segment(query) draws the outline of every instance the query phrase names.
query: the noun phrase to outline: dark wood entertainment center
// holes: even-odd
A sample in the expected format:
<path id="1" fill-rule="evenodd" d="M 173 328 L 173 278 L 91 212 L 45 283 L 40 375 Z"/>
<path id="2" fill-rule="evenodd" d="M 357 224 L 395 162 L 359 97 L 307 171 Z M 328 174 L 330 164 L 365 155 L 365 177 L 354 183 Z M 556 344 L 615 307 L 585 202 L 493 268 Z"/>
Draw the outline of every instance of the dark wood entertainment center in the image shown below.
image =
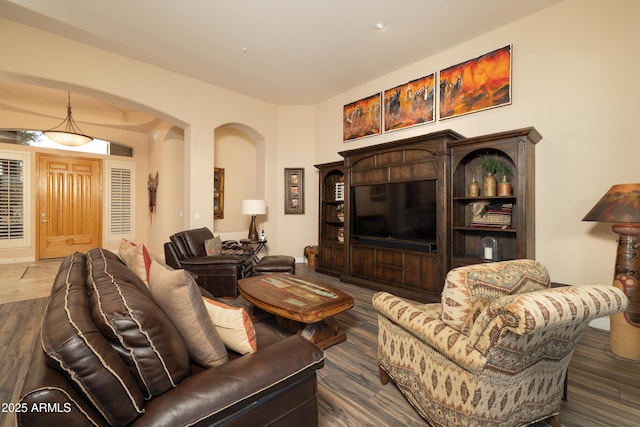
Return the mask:
<path id="1" fill-rule="evenodd" d="M 535 206 L 534 201 L 535 145 L 542 137 L 533 127 L 471 138 L 466 138 L 450 129 L 401 140 L 339 152 L 345 161 L 315 165 L 319 172 L 319 245 L 317 271 L 339 277 L 343 281 L 378 290 L 385 290 L 404 297 L 426 302 L 439 301 L 446 274 L 451 268 L 487 261 L 482 258 L 481 240 L 486 237 L 491 238 L 499 248 L 499 259 L 535 258 Z M 422 242 L 414 239 L 374 238 L 353 235 L 350 202 L 355 187 L 369 185 L 420 181 L 435 180 L 437 189 L 436 210 L 436 242 Z M 478 176 L 479 164 L 487 157 L 494 157 L 507 163 L 513 172 L 510 180 L 513 191 L 511 196 L 470 197 L 466 189 L 475 175 L 482 187 L 482 177 Z M 473 207 L 478 202 L 488 204 L 503 203 L 512 206 L 510 226 L 501 228 L 472 225 Z M 344 200 L 336 200 L 335 184 L 344 181 Z M 344 206 L 344 223 L 337 218 L 337 211 Z M 339 241 L 338 234 L 344 234 L 344 242 Z M 387 194 L 379 194 L 383 201 Z"/>

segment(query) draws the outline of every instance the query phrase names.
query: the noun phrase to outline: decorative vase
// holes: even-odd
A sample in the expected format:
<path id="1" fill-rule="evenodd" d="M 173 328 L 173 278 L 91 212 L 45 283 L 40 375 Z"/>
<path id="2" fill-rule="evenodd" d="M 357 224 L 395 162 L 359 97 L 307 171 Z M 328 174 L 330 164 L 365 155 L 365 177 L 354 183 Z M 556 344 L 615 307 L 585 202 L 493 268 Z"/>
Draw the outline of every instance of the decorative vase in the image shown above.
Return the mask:
<path id="1" fill-rule="evenodd" d="M 472 182 L 469 184 L 468 189 L 469 197 L 478 197 L 479 195 L 479 186 L 474 175 L 472 178 Z"/>
<path id="2" fill-rule="evenodd" d="M 492 197 L 496 196 L 497 182 L 495 178 L 492 173 L 488 172 L 486 176 L 484 177 L 483 186 L 483 195 L 486 197 Z"/>
<path id="3" fill-rule="evenodd" d="M 344 228 L 342 227 L 341 226 L 338 230 L 337 234 L 337 238 L 340 243 L 343 243 L 344 241 Z"/>
<path id="4" fill-rule="evenodd" d="M 503 175 L 501 181 L 498 185 L 498 196 L 511 196 L 512 194 L 512 189 L 511 185 L 508 180 L 507 175 Z"/>

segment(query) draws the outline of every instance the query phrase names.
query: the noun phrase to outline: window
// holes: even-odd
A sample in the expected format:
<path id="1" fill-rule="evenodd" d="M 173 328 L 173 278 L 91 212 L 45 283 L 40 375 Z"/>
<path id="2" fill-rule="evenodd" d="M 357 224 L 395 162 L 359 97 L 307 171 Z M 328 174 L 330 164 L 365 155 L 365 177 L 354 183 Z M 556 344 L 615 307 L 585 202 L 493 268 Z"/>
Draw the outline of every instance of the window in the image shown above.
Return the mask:
<path id="1" fill-rule="evenodd" d="M 134 186 L 135 178 L 135 169 L 134 164 L 130 163 L 117 162 L 107 161 L 106 188 L 107 199 L 105 229 L 106 241 L 116 241 L 122 238 L 133 239 L 135 235 L 134 223 L 135 213 L 134 205 L 135 203 Z"/>
<path id="2" fill-rule="evenodd" d="M 0 129 L 0 143 L 15 144 L 40 148 L 48 148 L 80 152 L 104 154 L 126 157 L 133 157 L 133 148 L 117 143 L 94 138 L 93 141 L 81 146 L 67 146 L 56 143 L 48 139 L 41 131 L 31 130 L 25 130 L 17 131 Z"/>
<path id="3" fill-rule="evenodd" d="M 29 218 L 27 207 L 25 203 L 25 191 L 29 187 L 27 182 L 29 175 L 27 172 L 28 164 L 28 158 L 26 153 L 22 153 L 7 151 L 0 151 L 0 248 L 24 247 L 28 246 L 28 238 L 27 234 L 28 228 L 25 223 Z"/>

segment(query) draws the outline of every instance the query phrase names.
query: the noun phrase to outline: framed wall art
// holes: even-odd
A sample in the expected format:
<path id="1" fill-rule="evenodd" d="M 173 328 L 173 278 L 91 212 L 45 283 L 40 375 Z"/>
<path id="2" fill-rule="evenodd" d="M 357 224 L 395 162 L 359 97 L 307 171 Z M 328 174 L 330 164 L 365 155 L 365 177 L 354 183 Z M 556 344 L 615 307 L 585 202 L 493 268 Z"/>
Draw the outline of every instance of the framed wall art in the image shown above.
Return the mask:
<path id="1" fill-rule="evenodd" d="M 439 71 L 439 119 L 445 119 L 505 105 L 511 104 L 511 80 L 512 46 L 509 45 L 448 68 Z"/>
<path id="2" fill-rule="evenodd" d="M 304 168 L 285 168 L 285 214 L 304 214 Z"/>
<path id="3" fill-rule="evenodd" d="M 384 128 L 385 132 L 417 125 L 434 122 L 435 120 L 435 72 L 429 75 L 409 82 L 384 91 Z"/>
<path id="4" fill-rule="evenodd" d="M 349 104 L 343 106 L 343 141 L 351 140 L 367 136 L 375 135 L 381 133 L 381 94 L 379 93 Z"/>
<path id="5" fill-rule="evenodd" d="M 214 219 L 224 219 L 224 168 L 214 168 L 214 198 L 213 202 L 214 214 Z"/>

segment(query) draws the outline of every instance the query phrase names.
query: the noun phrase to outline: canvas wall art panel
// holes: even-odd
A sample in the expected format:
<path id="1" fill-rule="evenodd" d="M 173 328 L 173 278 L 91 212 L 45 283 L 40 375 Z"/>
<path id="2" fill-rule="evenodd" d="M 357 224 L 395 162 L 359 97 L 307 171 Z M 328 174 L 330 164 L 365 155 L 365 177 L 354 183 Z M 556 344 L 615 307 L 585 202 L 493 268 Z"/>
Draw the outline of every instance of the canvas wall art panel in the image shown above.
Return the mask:
<path id="1" fill-rule="evenodd" d="M 511 80 L 512 46 L 509 45 L 445 69 L 439 71 L 439 96 L 438 115 L 439 119 L 445 119 L 505 105 L 511 104 Z"/>
<path id="2" fill-rule="evenodd" d="M 409 82 L 384 91 L 384 130 L 389 131 L 413 126 L 433 122 L 435 121 L 435 72 L 429 75 Z"/>
<path id="3" fill-rule="evenodd" d="M 343 141 L 351 140 L 367 136 L 376 135 L 381 133 L 381 94 L 379 93 L 349 104 L 343 106 Z"/>

